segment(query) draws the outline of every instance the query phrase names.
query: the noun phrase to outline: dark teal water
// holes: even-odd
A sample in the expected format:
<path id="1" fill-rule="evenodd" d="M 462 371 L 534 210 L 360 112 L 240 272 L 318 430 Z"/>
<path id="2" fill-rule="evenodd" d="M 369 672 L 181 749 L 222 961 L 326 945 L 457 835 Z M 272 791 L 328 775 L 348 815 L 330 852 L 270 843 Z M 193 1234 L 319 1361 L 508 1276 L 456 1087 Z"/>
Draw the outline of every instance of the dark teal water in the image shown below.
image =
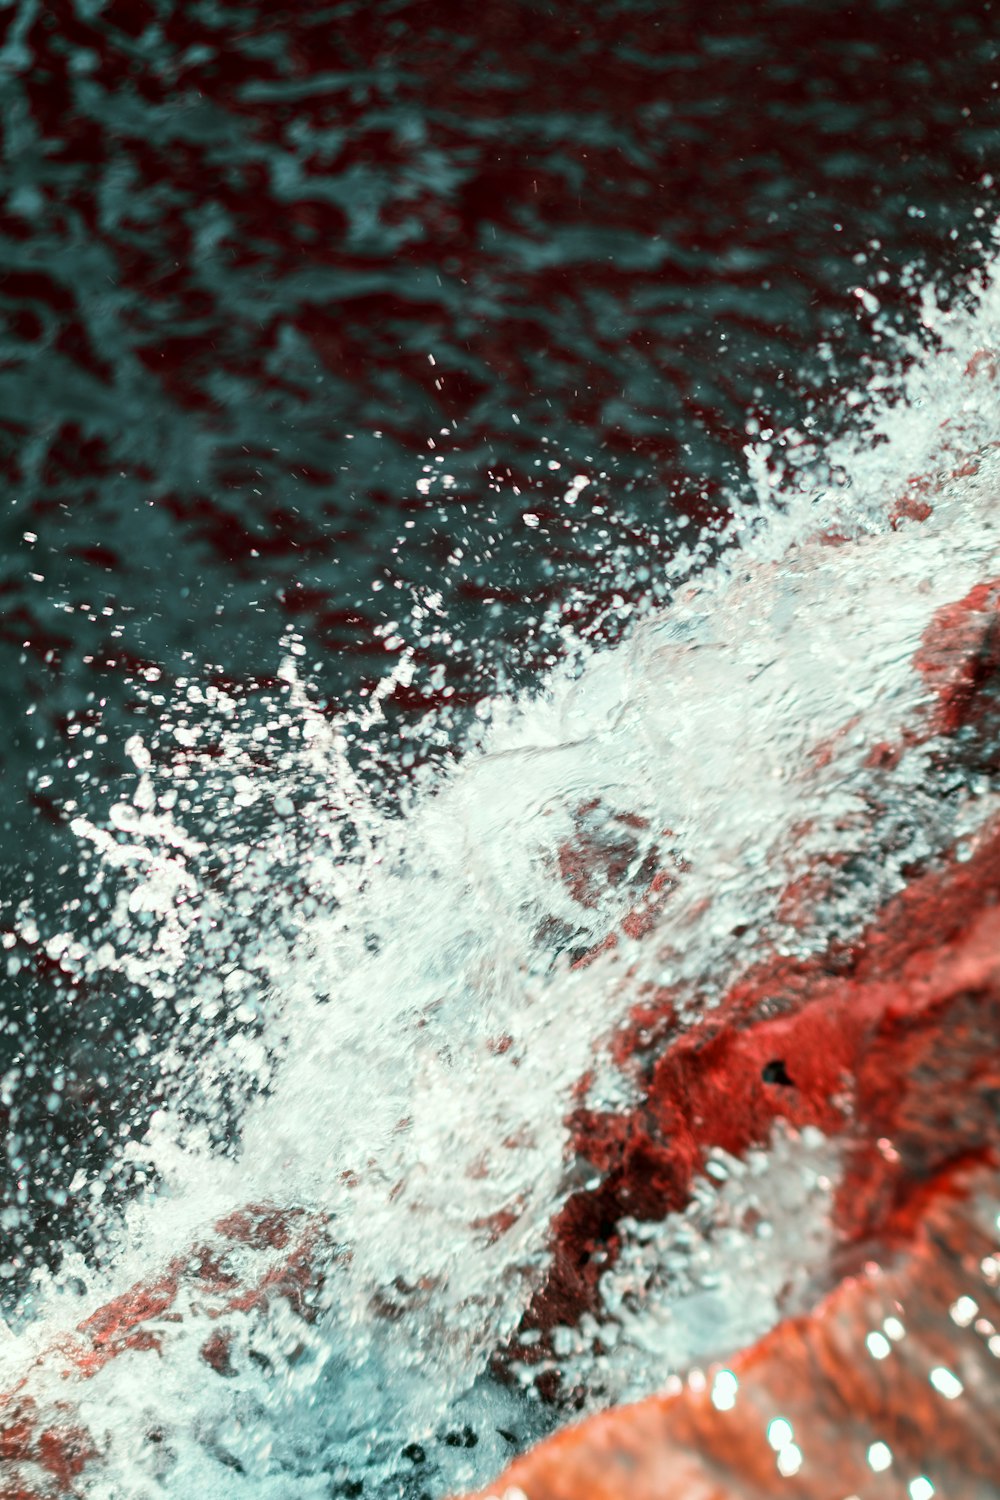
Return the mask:
<path id="1" fill-rule="evenodd" d="M 398 760 L 442 755 L 499 671 L 525 682 L 564 647 L 545 614 L 555 604 L 584 632 L 614 588 L 648 596 L 683 517 L 690 537 L 722 524 L 751 420 L 778 426 L 820 406 L 835 424 L 838 395 L 874 362 L 896 358 L 852 292 L 867 287 L 901 331 L 919 319 L 906 268 L 959 297 L 982 258 L 995 211 L 990 175 L 1000 163 L 1000 25 L 989 4 L 725 4 L 344 3 L 286 8 L 259 3 L 21 2 L 0 8 L 3 196 L 0 218 L 0 349 L 2 902 L 52 913 L 76 895 L 78 854 L 66 807 L 101 810 L 123 774 L 125 739 L 148 727 L 149 703 L 135 689 L 158 671 L 165 701 L 178 675 L 203 671 L 249 695 L 273 682 L 285 631 L 300 633 L 309 676 L 331 713 L 377 681 L 389 658 L 383 628 L 431 589 L 443 623 L 416 641 L 414 680 L 391 696 L 386 739 Z M 26 1270 L 65 1232 L 86 1233 L 67 1185 L 137 1106 L 153 1108 L 153 1082 L 124 1044 L 142 1015 L 142 994 L 83 988 L 40 950 L 17 945 L 0 996 L 1 1066 L 23 1070 L 5 1093 L 4 1252 Z M 43 1104 L 57 1066 L 68 1080 L 57 1121 Z M 586 503 L 567 506 L 567 478 L 589 475 Z M 77 726 L 100 722 L 100 733 L 79 750 Z M 31 1148 L 44 1135 L 52 1150 L 40 1166 Z"/>

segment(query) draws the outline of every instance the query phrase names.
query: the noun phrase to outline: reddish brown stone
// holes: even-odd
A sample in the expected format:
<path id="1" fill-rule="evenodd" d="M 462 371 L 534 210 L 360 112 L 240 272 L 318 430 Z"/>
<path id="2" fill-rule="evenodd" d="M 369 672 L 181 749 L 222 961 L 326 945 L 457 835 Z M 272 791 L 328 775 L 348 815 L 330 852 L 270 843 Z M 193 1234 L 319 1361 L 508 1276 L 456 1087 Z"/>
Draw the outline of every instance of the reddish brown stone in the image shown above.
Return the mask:
<path id="1" fill-rule="evenodd" d="M 226 1216 L 215 1224 L 216 1231 L 227 1238 L 259 1248 L 268 1247 L 282 1249 L 289 1243 L 296 1220 L 301 1218 L 303 1211 L 299 1209 L 278 1209 L 271 1205 L 251 1205 L 244 1209 Z"/>
<path id="2" fill-rule="evenodd" d="M 644 1091 L 627 1115 L 578 1110 L 572 1119 L 576 1149 L 601 1177 L 599 1188 L 571 1196 L 555 1222 L 553 1270 L 525 1322 L 544 1331 L 595 1306 L 600 1272 L 619 1249 L 614 1226 L 625 1213 L 654 1218 L 683 1205 L 712 1145 L 738 1155 L 766 1139 L 776 1117 L 843 1136 L 848 1150 L 836 1200 L 841 1287 L 809 1317 L 786 1323 L 733 1363 L 741 1393 L 733 1412 L 718 1411 L 707 1387 L 608 1413 L 560 1434 L 511 1466 L 491 1493 L 510 1487 L 534 1500 L 633 1500 L 706 1497 L 901 1495 L 910 1481 L 928 1474 L 940 1494 L 979 1496 L 1000 1495 L 1000 1430 L 993 1418 L 1000 1367 L 983 1333 L 959 1332 L 946 1311 L 963 1294 L 985 1301 L 980 1264 L 1000 1239 L 967 1195 L 972 1186 L 1000 1201 L 996 1170 L 1000 1155 L 1000 823 L 995 822 L 913 878 L 847 950 L 835 946 L 804 960 L 764 956 L 705 1017 L 683 1030 L 676 1025 L 679 997 L 663 991 L 637 1005 L 615 1048 L 619 1065 L 643 1058 Z M 900 745 L 879 744 L 867 758 L 873 773 L 891 773 L 905 748 L 932 737 L 959 763 L 996 759 L 999 587 L 994 581 L 934 615 L 915 662 L 933 695 L 925 722 L 905 730 Z M 829 872 L 816 868 L 788 888 L 782 911 L 808 928 Z M 765 1429 L 774 1415 L 791 1421 L 804 1458 L 796 1475 L 781 1475 Z M 872 1357 L 864 1341 L 888 1315 L 906 1323 L 907 1336 L 884 1363 Z M 935 1362 L 961 1377 L 966 1391 L 953 1403 L 927 1381 Z M 866 1460 L 869 1445 L 884 1441 L 895 1456 L 889 1470 L 876 1472 Z"/>
<path id="3" fill-rule="evenodd" d="M 674 1031 L 674 997 L 666 993 L 637 1007 L 616 1049 L 623 1064 L 633 1055 L 650 1056 L 646 1088 L 631 1111 L 601 1113 L 580 1107 L 571 1118 L 575 1149 L 601 1177 L 600 1186 L 572 1195 L 553 1223 L 553 1269 L 530 1309 L 526 1326 L 547 1330 L 594 1308 L 598 1278 L 618 1251 L 612 1226 L 624 1215 L 655 1219 L 683 1206 L 712 1146 L 736 1155 L 766 1141 L 777 1118 L 845 1137 L 848 1148 L 845 1176 L 837 1198 L 837 1221 L 849 1242 L 885 1232 L 894 1215 L 905 1213 L 905 1195 L 943 1165 L 998 1143 L 996 1101 L 1000 1077 L 995 1038 L 1000 1034 L 1000 821 L 983 828 L 973 844 L 916 879 L 884 908 L 852 947 L 846 974 L 839 952 L 823 951 L 806 959 L 776 957 L 762 961 L 734 984 L 720 1004 L 684 1030 Z M 778 1059 L 784 1087 L 768 1081 L 768 1070 Z"/>
<path id="4" fill-rule="evenodd" d="M 933 1182 L 919 1226 L 908 1249 L 847 1279 L 811 1315 L 787 1321 L 725 1367 L 738 1383 L 716 1384 L 719 1367 L 692 1374 L 682 1391 L 605 1413 L 561 1432 L 512 1464 L 484 1495 L 532 1500 L 765 1500 L 772 1496 L 817 1500 L 858 1495 L 868 1500 L 899 1500 L 914 1479 L 927 1478 L 948 1500 L 985 1500 L 1000 1494 L 1000 1426 L 995 1419 L 999 1361 L 983 1328 L 957 1326 L 949 1311 L 963 1296 L 989 1306 L 1000 1278 L 1000 1260 L 989 1261 L 1000 1245 L 996 1218 L 1000 1195 L 995 1171 L 946 1173 Z M 769 1424 L 779 1417 L 789 1423 L 795 1448 L 780 1455 L 768 1440 Z M 934 1387 L 929 1375 L 940 1369 L 962 1385 L 954 1400 Z M 875 1445 L 884 1445 L 892 1462 L 883 1470 L 877 1466 L 884 1455 Z M 881 1338 L 873 1353 L 865 1341 L 873 1333 Z"/>
<path id="5" fill-rule="evenodd" d="M 231 1336 L 221 1332 L 217 1332 L 210 1335 L 201 1346 L 200 1353 L 202 1359 L 218 1374 L 228 1377 L 234 1373 L 230 1357 Z"/>
<path id="6" fill-rule="evenodd" d="M 964 599 L 938 610 L 925 634 L 915 664 L 924 676 L 937 700 L 934 728 L 937 733 L 952 734 L 962 727 L 984 681 L 1000 669 L 1000 579 L 978 584 Z"/>
<path id="7" fill-rule="evenodd" d="M 18 1398 L 4 1397 L 0 1402 L 0 1460 L 6 1464 L 27 1459 L 31 1455 L 37 1422 L 35 1415 L 35 1403 L 29 1398 Z"/>

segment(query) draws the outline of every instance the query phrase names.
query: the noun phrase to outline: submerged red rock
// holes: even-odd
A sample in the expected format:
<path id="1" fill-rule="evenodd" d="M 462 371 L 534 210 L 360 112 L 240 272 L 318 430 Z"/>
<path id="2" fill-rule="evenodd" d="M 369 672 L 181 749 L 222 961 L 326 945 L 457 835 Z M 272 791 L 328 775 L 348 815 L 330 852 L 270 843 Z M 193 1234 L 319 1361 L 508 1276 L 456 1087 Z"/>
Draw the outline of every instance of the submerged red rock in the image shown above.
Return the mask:
<path id="1" fill-rule="evenodd" d="M 102 1465 L 102 1444 L 76 1417 L 71 1393 L 77 1383 L 90 1381 L 109 1363 L 126 1354 L 142 1354 L 170 1360 L 173 1342 L 184 1336 L 184 1324 L 205 1323 L 199 1358 L 223 1378 L 234 1373 L 234 1359 L 253 1357 L 254 1320 L 284 1301 L 305 1324 L 310 1320 L 311 1300 L 322 1284 L 322 1267 L 335 1252 L 326 1218 L 299 1210 L 283 1211 L 272 1205 L 252 1205 L 219 1221 L 203 1240 L 171 1262 L 159 1279 L 135 1285 L 81 1322 L 74 1330 L 38 1352 L 18 1382 L 0 1396 L 0 1500 L 45 1500 L 81 1493 L 78 1485 Z M 155 1433 L 133 1433 L 134 1441 L 158 1440 Z M 55 1398 L 52 1391 L 65 1382 L 67 1397 Z"/>

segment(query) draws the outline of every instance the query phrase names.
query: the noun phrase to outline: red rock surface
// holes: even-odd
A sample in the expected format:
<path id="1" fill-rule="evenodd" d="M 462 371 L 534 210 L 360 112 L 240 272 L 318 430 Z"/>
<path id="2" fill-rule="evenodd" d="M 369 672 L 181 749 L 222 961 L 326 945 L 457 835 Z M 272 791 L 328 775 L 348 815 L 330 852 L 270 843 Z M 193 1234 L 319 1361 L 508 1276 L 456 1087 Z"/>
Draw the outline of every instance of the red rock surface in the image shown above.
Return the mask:
<path id="1" fill-rule="evenodd" d="M 553 1226 L 555 1257 L 551 1274 L 529 1312 L 526 1326 L 546 1331 L 593 1308 L 598 1278 L 618 1250 L 614 1224 L 625 1215 L 653 1220 L 683 1206 L 712 1146 L 737 1155 L 767 1139 L 776 1118 L 845 1138 L 848 1168 L 838 1194 L 837 1220 L 846 1240 L 860 1242 L 905 1217 L 907 1191 L 941 1166 L 996 1140 L 996 1091 L 1000 1084 L 1000 822 L 987 823 L 961 847 L 926 865 L 849 946 L 838 940 L 804 959 L 766 952 L 697 1023 L 678 1023 L 684 996 L 663 989 L 644 996 L 616 1043 L 617 1061 L 641 1079 L 640 1100 L 630 1111 L 578 1109 L 571 1120 L 577 1154 L 600 1179 L 600 1187 L 571 1196 Z M 1000 752 L 1000 585 L 990 582 L 934 614 L 913 663 L 930 690 L 923 719 L 903 732 L 901 747 L 881 745 L 868 758 L 875 769 L 892 773 L 905 747 L 930 743 L 939 761 L 955 770 L 995 771 Z M 818 866 L 786 889 L 783 907 L 805 927 L 824 896 L 828 873 Z M 669 898 L 670 874 L 662 871 L 623 926 Z M 567 875 L 585 892 L 586 870 L 578 857 L 567 863 Z"/>
<path id="2" fill-rule="evenodd" d="M 653 1219 L 684 1206 L 713 1146 L 737 1155 L 766 1140 L 776 1118 L 843 1138 L 846 1152 L 834 1210 L 840 1250 L 829 1274 L 841 1282 L 810 1315 L 784 1322 L 725 1366 L 740 1382 L 733 1409 L 720 1410 L 713 1397 L 717 1370 L 697 1371 L 682 1392 L 601 1414 L 561 1432 L 515 1462 L 485 1494 L 517 1500 L 717 1500 L 776 1495 L 849 1498 L 931 1493 L 981 1497 L 1000 1495 L 1000 1342 L 996 1304 L 1000 1273 L 1000 819 L 917 873 L 847 949 L 839 943 L 808 959 L 763 956 L 698 1023 L 680 1028 L 675 997 L 665 990 L 643 1000 L 618 1042 L 619 1061 L 642 1060 L 644 1084 L 639 1101 L 627 1114 L 579 1110 L 573 1120 L 576 1149 L 601 1177 L 598 1189 L 571 1196 L 554 1226 L 553 1270 L 525 1320 L 544 1334 L 534 1357 L 549 1353 L 547 1331 L 597 1307 L 599 1277 L 619 1250 L 615 1225 L 623 1215 Z M 924 723 L 906 732 L 905 744 L 932 743 L 942 763 L 996 775 L 1000 726 L 999 586 L 989 581 L 933 616 L 914 664 L 930 690 Z M 779 1416 L 790 1422 L 802 1464 L 784 1474 L 767 1425 Z M 965 1387 L 955 1400 L 939 1393 L 928 1377 L 941 1367 Z M 904 745 L 874 747 L 869 764 L 893 770 Z M 972 1324 L 961 1329 L 948 1312 L 963 1297 L 978 1305 Z M 881 1442 L 893 1455 L 886 1470 L 872 1468 L 868 1450 Z M 808 881 L 788 899 L 807 908 L 815 893 Z M 891 1353 L 877 1359 L 865 1342 L 875 1332 Z"/>
<path id="3" fill-rule="evenodd" d="M 997 1179 L 992 1172 L 944 1173 L 925 1186 L 926 1208 L 907 1250 L 848 1278 L 809 1316 L 788 1321 L 725 1367 L 692 1374 L 682 1392 L 607 1412 L 559 1433 L 513 1464 L 484 1496 L 539 1500 L 755 1500 L 778 1495 L 824 1500 L 855 1495 L 871 1500 L 896 1500 L 917 1480 L 916 1494 L 985 1500 L 1000 1493 L 1000 1424 L 996 1419 L 1000 1348 L 993 1325 L 1000 1274 Z M 965 1328 L 954 1321 L 965 1317 L 960 1298 L 971 1298 L 984 1312 Z M 788 1422 L 794 1448 L 780 1442 L 775 1419 Z M 879 1359 L 865 1342 L 873 1334 L 875 1351 L 890 1351 Z"/>
<path id="4" fill-rule="evenodd" d="M 521 1490 L 530 1500 L 697 1497 L 901 1495 L 903 1483 L 927 1474 L 948 1497 L 1000 1495 L 1000 1429 L 994 1416 L 1000 1381 L 997 1296 L 1000 1192 L 1000 823 L 983 829 L 971 858 L 951 862 L 915 881 L 881 913 L 853 954 L 848 974 L 825 974 L 823 962 L 762 964 L 702 1023 L 667 1045 L 653 1066 L 648 1095 L 630 1117 L 577 1117 L 577 1143 L 605 1173 L 599 1191 L 570 1201 L 556 1225 L 557 1251 L 552 1277 L 531 1311 L 536 1327 L 546 1330 L 595 1305 L 598 1270 L 589 1252 L 616 1247 L 600 1227 L 627 1214 L 652 1218 L 683 1204 L 712 1144 L 739 1155 L 766 1137 L 776 1117 L 843 1135 L 847 1148 L 836 1204 L 842 1285 L 808 1317 L 787 1322 L 729 1364 L 741 1384 L 735 1409 L 717 1411 L 709 1384 L 602 1415 L 561 1433 L 513 1465 L 489 1493 Z M 790 1421 L 806 1460 L 795 1476 L 781 1475 L 766 1437 L 767 1423 L 779 1415 Z M 869 1354 L 864 1339 L 895 1315 L 908 1335 L 884 1364 Z M 990 1323 L 960 1336 L 947 1310 L 962 1296 L 973 1297 Z M 966 1393 L 950 1402 L 928 1384 L 929 1371 L 940 1364 L 960 1377 Z M 885 1441 L 896 1456 L 891 1471 L 876 1476 L 866 1462 L 869 1445 Z M 781 1058 L 792 1085 L 766 1084 L 763 1070 Z M 764 1003 L 782 1013 L 762 1018 Z"/>

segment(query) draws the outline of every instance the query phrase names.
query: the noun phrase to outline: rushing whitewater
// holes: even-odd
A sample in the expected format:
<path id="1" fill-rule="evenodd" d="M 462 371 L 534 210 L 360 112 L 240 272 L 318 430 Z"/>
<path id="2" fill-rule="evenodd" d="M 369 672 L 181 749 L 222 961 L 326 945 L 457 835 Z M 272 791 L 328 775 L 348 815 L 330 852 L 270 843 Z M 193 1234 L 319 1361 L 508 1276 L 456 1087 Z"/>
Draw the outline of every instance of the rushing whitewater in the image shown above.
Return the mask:
<path id="1" fill-rule="evenodd" d="M 58 1336 L 124 1288 L 151 1277 L 218 1219 L 251 1202 L 304 1211 L 323 1220 L 328 1274 L 308 1322 L 284 1306 L 254 1332 L 253 1358 L 224 1382 L 200 1355 L 204 1330 L 178 1322 L 154 1366 L 138 1351 L 111 1360 L 71 1397 L 104 1457 L 87 1477 L 88 1495 L 328 1496 L 331 1482 L 367 1474 L 365 1493 L 404 1494 L 399 1451 L 445 1428 L 476 1430 L 478 1446 L 450 1445 L 438 1490 L 489 1478 L 507 1456 L 506 1433 L 523 1442 L 546 1425 L 526 1367 L 524 1391 L 489 1375 L 545 1275 L 552 1217 L 581 1179 L 564 1119 L 582 1078 L 605 1108 L 627 1099 L 631 1080 L 614 1066 L 610 1044 L 643 985 L 667 984 L 686 995 L 692 1019 L 764 941 L 788 952 L 856 931 L 914 859 L 972 832 L 1000 799 L 984 784 L 961 785 L 947 801 L 931 796 L 932 747 L 913 739 L 878 807 L 868 795 L 871 746 L 904 739 L 928 692 L 911 665 L 930 617 L 999 570 L 996 378 L 990 352 L 1000 345 L 1000 289 L 992 280 L 963 310 L 947 313 L 925 292 L 925 345 L 901 350 L 898 372 L 856 395 L 850 434 L 763 434 L 748 452 L 749 481 L 720 560 L 710 563 L 708 539 L 663 561 L 666 609 L 639 611 L 617 646 L 567 644 L 567 661 L 531 694 L 484 702 L 464 756 L 450 773 L 422 771 L 389 787 L 378 735 L 385 701 L 406 673 L 432 600 L 386 630 L 395 665 L 364 706 L 330 720 L 312 704 L 300 643 L 286 642 L 275 692 L 241 701 L 195 668 L 171 697 L 147 683 L 157 728 L 128 746 L 136 771 L 110 807 L 74 811 L 85 872 L 60 931 L 36 934 L 68 974 L 109 980 L 146 997 L 156 1022 L 127 1039 L 135 1054 L 158 1059 L 160 1097 L 96 1177 L 73 1184 L 91 1202 L 99 1254 L 66 1251 L 59 1273 L 26 1289 L 0 1353 L 4 1389 Z M 760 1255 L 737 1249 L 718 1270 L 736 1294 L 716 1297 L 707 1340 L 690 1317 L 661 1301 L 643 1333 L 623 1300 L 630 1267 L 670 1253 L 676 1223 L 631 1228 L 634 1246 L 605 1287 L 606 1325 L 566 1336 L 567 1369 L 594 1402 L 644 1392 L 689 1361 L 763 1331 L 744 1324 L 738 1279 L 756 1277 Z M 782 893 L 821 858 L 850 871 L 805 931 L 782 906 Z M 778 1150 L 770 1167 L 777 1201 L 809 1153 L 828 1149 L 815 1141 Z M 770 1255 L 796 1263 L 795 1210 L 777 1218 Z M 817 1256 L 827 1243 L 822 1194 L 810 1197 Z M 153 1456 L 133 1438 L 153 1422 L 167 1434 Z M 23 940 L 33 918 L 22 908 L 7 923 Z M 604 1353 L 591 1381 L 587 1344 L 600 1338 Z"/>

